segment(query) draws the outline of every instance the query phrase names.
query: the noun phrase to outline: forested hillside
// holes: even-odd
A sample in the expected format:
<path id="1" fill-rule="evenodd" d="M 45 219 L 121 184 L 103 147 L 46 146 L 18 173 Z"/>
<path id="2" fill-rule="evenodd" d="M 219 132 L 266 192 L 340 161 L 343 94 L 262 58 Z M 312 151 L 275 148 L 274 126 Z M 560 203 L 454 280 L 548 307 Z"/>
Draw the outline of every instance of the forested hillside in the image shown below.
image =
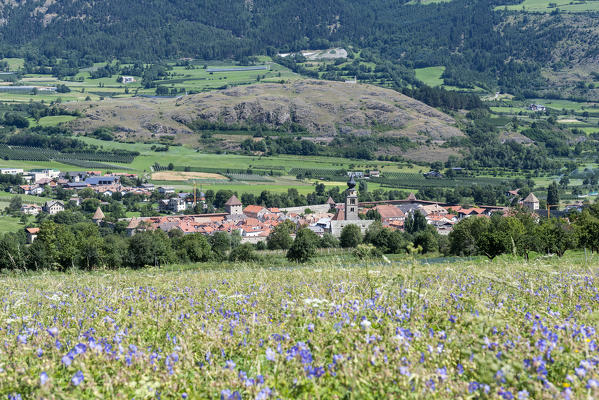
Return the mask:
<path id="1" fill-rule="evenodd" d="M 427 5 L 413 5 L 400 1 L 374 0 L 335 0 L 323 2 L 304 0 L 204 0 L 200 1 L 160 0 L 103 1 L 101 7 L 87 0 L 6 2 L 1 11 L 0 52 L 4 56 L 26 55 L 30 62 L 45 65 L 52 64 L 54 58 L 67 59 L 67 66 L 80 67 L 111 57 L 128 58 L 141 61 L 180 57 L 191 57 L 204 59 L 243 58 L 251 55 L 323 48 L 336 44 L 361 49 L 363 57 L 376 63 L 379 67 L 393 70 L 397 88 L 417 83 L 412 68 L 440 65 L 447 67 L 444 74 L 446 84 L 462 87 L 502 88 L 514 92 L 542 89 L 549 81 L 540 73 L 543 67 L 563 68 L 593 60 L 599 52 L 593 25 L 599 14 L 562 15 L 558 12 L 541 15 L 524 15 L 495 8 L 508 2 L 504 0 L 463 0 Z M 564 57 L 564 44 L 576 48 Z M 577 21 L 583 18 L 588 29 L 581 29 Z"/>

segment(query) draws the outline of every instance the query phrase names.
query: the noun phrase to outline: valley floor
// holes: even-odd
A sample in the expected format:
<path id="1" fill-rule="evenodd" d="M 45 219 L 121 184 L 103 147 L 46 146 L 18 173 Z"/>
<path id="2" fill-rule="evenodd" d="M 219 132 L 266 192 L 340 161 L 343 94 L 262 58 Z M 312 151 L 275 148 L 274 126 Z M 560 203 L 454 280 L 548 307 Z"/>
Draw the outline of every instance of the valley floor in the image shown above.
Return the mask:
<path id="1" fill-rule="evenodd" d="M 376 262 L 348 266 L 340 259 L 328 258 L 306 267 L 285 266 L 269 269 L 253 265 L 191 265 L 157 269 L 81 272 L 61 274 L 51 272 L 3 275 L 0 279 L 0 339 L 4 345 L 0 353 L 0 394 L 12 398 L 281 398 L 464 398 L 468 397 L 513 398 L 552 398 L 566 394 L 579 399 L 599 396 L 597 313 L 599 258 L 574 252 L 562 259 L 542 257 L 528 263 L 520 259 L 500 258 L 492 262 L 463 260 L 449 264 L 425 264 L 404 259 L 391 263 Z"/>

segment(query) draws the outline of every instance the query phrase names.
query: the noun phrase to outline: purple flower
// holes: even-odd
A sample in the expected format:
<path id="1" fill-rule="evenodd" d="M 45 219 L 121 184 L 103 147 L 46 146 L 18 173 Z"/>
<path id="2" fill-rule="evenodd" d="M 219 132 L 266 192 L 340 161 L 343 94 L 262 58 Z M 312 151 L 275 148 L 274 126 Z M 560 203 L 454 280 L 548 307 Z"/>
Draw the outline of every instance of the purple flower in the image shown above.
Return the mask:
<path id="1" fill-rule="evenodd" d="M 236 365 L 235 361 L 229 360 L 227 362 L 226 360 L 225 368 L 227 369 L 231 369 L 231 370 L 235 369 Z"/>
<path id="2" fill-rule="evenodd" d="M 46 372 L 41 372 L 40 375 L 40 385 L 42 386 L 46 384 L 49 379 L 49 378 Z"/>
<path id="3" fill-rule="evenodd" d="M 518 398 L 519 400 L 523 400 L 528 399 L 529 394 L 527 390 L 522 390 L 518 392 Z"/>
<path id="4" fill-rule="evenodd" d="M 265 387 L 257 394 L 256 399 L 257 400 L 265 400 L 269 398 L 271 396 L 272 392 L 270 388 L 266 387 Z"/>
<path id="5" fill-rule="evenodd" d="M 307 327 L 308 331 L 312 333 L 314 330 L 314 324 L 309 324 Z"/>
<path id="6" fill-rule="evenodd" d="M 71 382 L 74 386 L 79 386 L 84 380 L 84 376 L 82 372 L 83 371 L 79 371 L 72 377 Z"/>
<path id="7" fill-rule="evenodd" d="M 593 379 L 588 379 L 586 387 L 588 389 L 595 389 L 599 388 L 599 380 Z"/>
<path id="8" fill-rule="evenodd" d="M 43 350 L 40 348 L 38 348 L 37 353 L 36 353 L 39 358 L 41 358 L 43 355 Z"/>
<path id="9" fill-rule="evenodd" d="M 47 331 L 52 337 L 56 337 L 58 334 L 58 328 L 54 327 L 50 327 L 52 328 L 48 328 Z"/>
<path id="10" fill-rule="evenodd" d="M 267 348 L 266 353 L 266 359 L 274 362 L 276 359 L 276 353 L 271 348 Z"/>
<path id="11" fill-rule="evenodd" d="M 61 362 L 66 366 L 70 366 L 73 360 L 70 356 L 66 355 L 62 357 Z"/>
<path id="12" fill-rule="evenodd" d="M 461 363 L 460 362 L 457 366 L 457 371 L 459 375 L 462 375 L 464 373 L 464 369 Z"/>
<path id="13" fill-rule="evenodd" d="M 75 354 L 77 355 L 85 353 L 87 349 L 87 347 L 86 345 L 82 343 L 77 343 L 79 344 L 75 345 L 74 350 Z"/>
<path id="14" fill-rule="evenodd" d="M 27 342 L 27 337 L 24 335 L 18 335 L 17 338 L 18 342 L 22 344 L 26 344 Z"/>
<path id="15" fill-rule="evenodd" d="M 187 399 L 188 397 L 187 393 L 183 392 L 185 393 L 182 393 L 181 397 L 183 398 L 181 399 Z"/>

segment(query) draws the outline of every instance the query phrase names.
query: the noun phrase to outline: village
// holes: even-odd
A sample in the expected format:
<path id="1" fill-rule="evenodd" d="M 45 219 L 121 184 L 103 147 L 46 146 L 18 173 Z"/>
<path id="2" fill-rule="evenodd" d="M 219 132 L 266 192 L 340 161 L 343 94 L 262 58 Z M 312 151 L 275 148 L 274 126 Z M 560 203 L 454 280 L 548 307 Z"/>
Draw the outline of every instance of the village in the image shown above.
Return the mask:
<path id="1" fill-rule="evenodd" d="M 493 206 L 464 207 L 417 199 L 413 193 L 404 199 L 373 202 L 359 202 L 354 174 L 349 179 L 344 202 L 335 202 L 330 196 L 325 203 L 300 207 L 270 208 L 254 204 L 243 204 L 235 194 L 228 199 L 221 209 L 216 210 L 207 202 L 205 193 L 198 191 L 192 193 L 176 192 L 174 188 L 145 182 L 134 174 L 113 173 L 105 175 L 98 171 L 63 172 L 51 169 L 26 171 L 18 168 L 2 168 L 0 174 L 19 176 L 26 183 L 9 188 L 14 195 L 51 195 L 56 200 L 48 200 L 42 206 L 35 204 L 22 204 L 20 210 L 21 214 L 35 216 L 43 213 L 55 215 L 69 208 L 80 207 L 84 199 L 80 196 L 85 189 L 89 198 L 90 190 L 97 198 L 109 200 L 134 196 L 157 210 L 156 215 L 141 217 L 119 218 L 118 222 L 126 222 L 126 235 L 133 236 L 139 232 L 149 230 L 161 230 L 167 233 L 177 229 L 183 234 L 199 233 L 205 235 L 212 235 L 217 232 L 238 233 L 243 243 L 258 243 L 266 240 L 276 226 L 286 221 L 292 222 L 297 228 L 305 226 L 321 237 L 327 233 L 339 238 L 344 227 L 350 224 L 359 226 L 364 233 L 375 220 L 367 217 L 374 215 L 379 219 L 383 227 L 403 231 L 406 218 L 416 212 L 421 213 L 429 224 L 441 235 L 448 235 L 456 223 L 471 216 L 490 216 L 494 213 L 509 214 L 509 208 Z M 108 221 L 102 208 L 110 203 L 100 202 L 91 220 L 100 226 L 113 225 L 115 221 Z M 534 212 L 539 211 L 539 199 L 532 193 L 518 202 L 519 206 Z M 39 228 L 30 226 L 26 228 L 29 243 L 36 239 Z M 507 195 L 517 197 L 518 191 L 511 191 Z"/>

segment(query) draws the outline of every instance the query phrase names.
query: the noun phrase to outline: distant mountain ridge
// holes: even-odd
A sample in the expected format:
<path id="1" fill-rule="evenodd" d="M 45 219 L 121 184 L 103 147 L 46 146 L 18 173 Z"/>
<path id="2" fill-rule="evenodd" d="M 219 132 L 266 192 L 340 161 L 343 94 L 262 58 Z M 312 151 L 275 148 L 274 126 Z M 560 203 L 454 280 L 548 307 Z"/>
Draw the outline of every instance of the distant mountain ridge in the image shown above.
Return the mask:
<path id="1" fill-rule="evenodd" d="M 353 46 L 383 69 L 393 69 L 398 88 L 418 84 L 411 69 L 426 66 L 443 65 L 447 67 L 444 78 L 451 84 L 476 85 L 492 90 L 497 87 L 512 91 L 541 90 L 549 84 L 559 87 L 559 81 L 569 80 L 540 74 L 545 67 L 560 70 L 576 69 L 580 64 L 597 66 L 599 49 L 599 13 L 571 14 L 521 14 L 517 12 L 495 11 L 496 6 L 514 3 L 503 0 L 458 0 L 428 5 L 413 5 L 407 1 L 369 0 L 333 0 L 329 1 L 297 0 L 128 0 L 105 0 L 98 2 L 87 0 L 33 0 L 25 1 L 3 0 L 0 4 L 0 56 L 24 55 L 43 63 L 62 58 L 73 64 L 103 60 L 114 57 L 153 62 L 160 59 L 183 57 L 203 59 L 243 58 L 251 55 L 324 48 L 336 45 Z M 579 77 L 588 77 L 589 67 L 584 67 Z"/>
<path id="2" fill-rule="evenodd" d="M 143 140 L 151 137 L 174 136 L 174 142 L 190 143 L 189 138 L 193 132 L 189 127 L 191 123 L 197 120 L 227 125 L 266 126 L 275 130 L 293 123 L 300 126 L 310 134 L 307 138 L 315 142 L 328 142 L 337 137 L 356 136 L 405 138 L 418 145 L 411 152 L 422 151 L 423 145 L 432 155 L 445 154 L 449 151 L 441 146 L 451 138 L 466 136 L 455 126 L 456 121 L 448 115 L 395 91 L 370 85 L 310 80 L 302 80 L 283 84 L 258 84 L 169 99 L 113 99 L 90 104 L 80 103 L 69 103 L 67 107 L 80 109 L 86 117 L 74 121 L 70 126 L 78 133 L 88 133 L 100 127 L 113 127 L 117 135 L 126 140 Z M 389 147 L 380 150 L 382 154 L 405 154 L 402 149 Z M 254 131 L 246 134 L 251 136 Z"/>

